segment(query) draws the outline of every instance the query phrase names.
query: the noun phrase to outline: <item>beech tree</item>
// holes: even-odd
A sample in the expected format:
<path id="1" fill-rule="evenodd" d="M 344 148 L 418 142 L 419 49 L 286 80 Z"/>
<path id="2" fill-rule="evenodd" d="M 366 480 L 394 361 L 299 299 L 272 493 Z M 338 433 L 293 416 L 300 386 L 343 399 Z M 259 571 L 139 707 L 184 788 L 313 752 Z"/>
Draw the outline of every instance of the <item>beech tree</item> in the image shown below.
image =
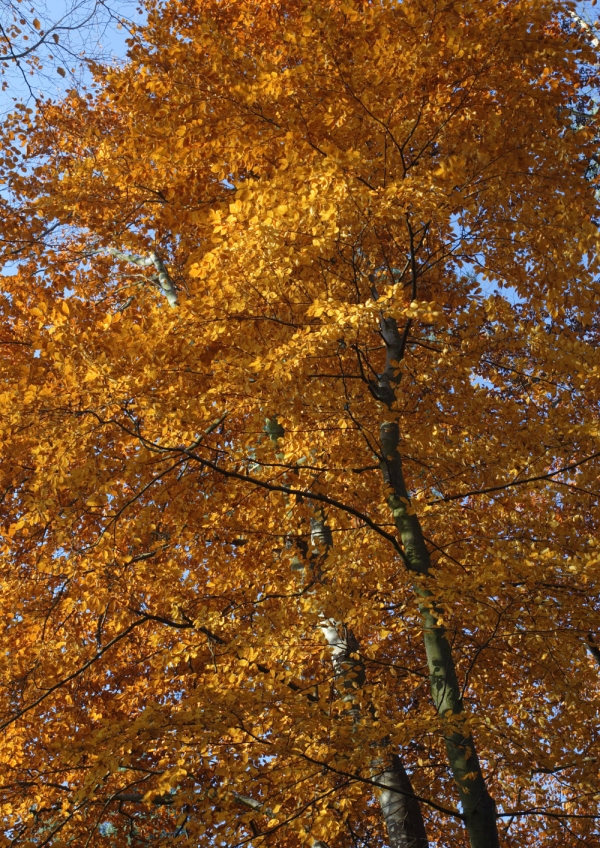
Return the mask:
<path id="1" fill-rule="evenodd" d="M 16 110 L 2 126 L 3 232 L 0 441 L 2 653 L 0 659 L 2 844 L 14 846 L 313 846 L 317 848 L 516 848 L 598 844 L 598 646 L 600 401 L 596 79 L 598 43 L 567 3 L 550 0 L 317 0 L 168 0 L 148 4 L 146 24 L 134 31 L 123 67 L 97 67 L 94 90 Z"/>

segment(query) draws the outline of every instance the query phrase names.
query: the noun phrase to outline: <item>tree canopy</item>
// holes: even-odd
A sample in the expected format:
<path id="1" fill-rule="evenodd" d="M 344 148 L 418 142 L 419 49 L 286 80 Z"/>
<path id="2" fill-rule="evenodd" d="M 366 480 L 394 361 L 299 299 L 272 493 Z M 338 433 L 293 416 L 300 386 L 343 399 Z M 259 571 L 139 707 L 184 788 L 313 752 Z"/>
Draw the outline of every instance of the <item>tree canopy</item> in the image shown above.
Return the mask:
<path id="1" fill-rule="evenodd" d="M 600 355 L 596 105 L 598 45 L 567 4 L 553 0 L 270 0 L 168 0 L 148 5 L 146 23 L 132 33 L 127 62 L 117 67 L 96 66 L 92 90 L 16 108 L 1 127 L 2 309 L 0 400 L 0 603 L 3 639 L 0 660 L 0 844 L 15 846 L 313 846 L 317 848 L 517 848 L 599 844 L 598 810 Z"/>

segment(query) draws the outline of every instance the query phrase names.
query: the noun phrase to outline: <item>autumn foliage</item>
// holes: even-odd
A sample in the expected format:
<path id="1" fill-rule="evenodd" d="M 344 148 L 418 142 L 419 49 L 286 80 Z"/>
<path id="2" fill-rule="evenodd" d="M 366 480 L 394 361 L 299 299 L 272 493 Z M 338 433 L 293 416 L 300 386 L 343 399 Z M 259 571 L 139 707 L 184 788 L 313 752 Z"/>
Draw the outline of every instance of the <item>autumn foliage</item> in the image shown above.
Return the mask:
<path id="1" fill-rule="evenodd" d="M 95 67 L 95 88 L 14 112 L 2 128 L 2 327 L 0 331 L 0 596 L 2 643 L 0 658 L 0 844 L 9 846 L 314 846 L 318 848 L 518 848 L 600 844 L 598 758 L 600 527 L 600 343 L 595 46 L 564 4 L 542 0 L 258 1 L 170 0 L 148 6 L 147 24 L 131 37 L 129 59 L 121 68 Z"/>

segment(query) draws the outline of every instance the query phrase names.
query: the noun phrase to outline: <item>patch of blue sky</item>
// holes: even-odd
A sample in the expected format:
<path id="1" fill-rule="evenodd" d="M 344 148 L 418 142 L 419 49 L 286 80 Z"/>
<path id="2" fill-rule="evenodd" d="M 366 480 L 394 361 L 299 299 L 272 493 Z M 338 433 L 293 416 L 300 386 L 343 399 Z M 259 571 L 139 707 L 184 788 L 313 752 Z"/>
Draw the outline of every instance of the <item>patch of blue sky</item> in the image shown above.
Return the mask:
<path id="1" fill-rule="evenodd" d="M 143 21 L 140 10 L 132 0 L 101 0 L 36 0 L 32 7 L 19 9 L 20 34 L 15 36 L 12 44 L 14 57 L 9 63 L 3 78 L 6 84 L 0 94 L 0 115 L 5 115 L 19 102 L 28 104 L 42 98 L 60 98 L 68 90 L 85 88 L 91 84 L 92 78 L 87 59 L 96 60 L 103 64 L 111 64 L 125 60 L 128 44 L 130 22 L 139 23 Z M 5 30 L 10 31 L 12 12 L 11 4 L 3 4 L 0 14 L 0 20 Z M 32 69 L 26 62 L 26 51 L 33 50 L 42 67 Z"/>

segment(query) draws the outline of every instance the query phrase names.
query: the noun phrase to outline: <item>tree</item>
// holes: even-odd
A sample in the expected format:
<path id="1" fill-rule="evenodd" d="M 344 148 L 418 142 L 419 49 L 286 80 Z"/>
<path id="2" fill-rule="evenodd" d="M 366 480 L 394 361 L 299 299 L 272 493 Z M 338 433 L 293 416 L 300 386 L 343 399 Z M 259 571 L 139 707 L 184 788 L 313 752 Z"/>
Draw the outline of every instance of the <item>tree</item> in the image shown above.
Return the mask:
<path id="1" fill-rule="evenodd" d="M 3 175 L 11 190 L 2 207 L 6 259 L 20 264 L 3 282 L 2 463 L 2 798 L 4 842 L 11 845 L 258 845 L 401 848 L 597 845 L 598 549 L 599 394 L 595 84 L 596 45 L 572 19 L 570 5 L 539 0 L 265 3 L 168 0 L 132 35 L 127 65 L 97 70 L 95 93 L 16 112 L 3 127 Z"/>

